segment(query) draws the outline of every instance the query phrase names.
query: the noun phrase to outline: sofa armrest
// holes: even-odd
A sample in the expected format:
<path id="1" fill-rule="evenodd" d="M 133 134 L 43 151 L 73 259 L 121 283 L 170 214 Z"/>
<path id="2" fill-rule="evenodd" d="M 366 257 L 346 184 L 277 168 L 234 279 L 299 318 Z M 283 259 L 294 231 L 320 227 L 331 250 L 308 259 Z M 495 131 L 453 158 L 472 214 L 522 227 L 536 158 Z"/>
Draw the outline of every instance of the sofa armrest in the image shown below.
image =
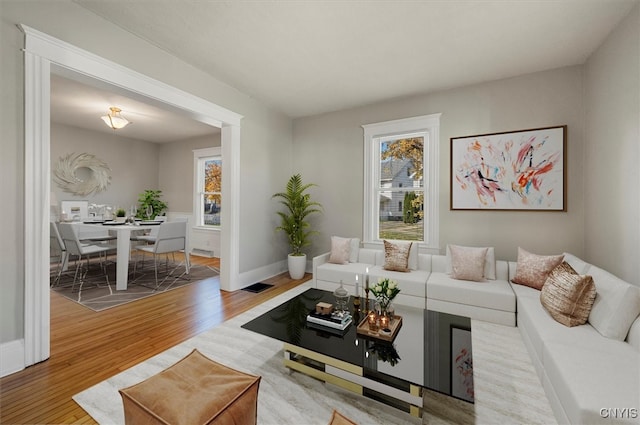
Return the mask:
<path id="1" fill-rule="evenodd" d="M 326 252 L 317 256 L 312 259 L 312 279 L 313 287 L 317 287 L 316 276 L 317 278 L 317 267 L 325 263 L 327 263 L 330 257 L 330 252 Z"/>

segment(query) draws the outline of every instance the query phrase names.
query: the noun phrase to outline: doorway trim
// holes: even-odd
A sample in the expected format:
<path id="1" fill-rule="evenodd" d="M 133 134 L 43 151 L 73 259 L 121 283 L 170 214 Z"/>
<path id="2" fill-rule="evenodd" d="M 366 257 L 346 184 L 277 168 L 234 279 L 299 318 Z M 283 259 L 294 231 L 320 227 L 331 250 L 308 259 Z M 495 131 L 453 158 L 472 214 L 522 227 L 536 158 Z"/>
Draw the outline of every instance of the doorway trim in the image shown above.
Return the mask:
<path id="1" fill-rule="evenodd" d="M 220 281 L 221 289 L 231 291 L 239 288 L 239 214 L 240 124 L 242 116 L 225 108 L 183 91 L 21 24 L 19 28 L 25 35 L 24 143 L 25 201 L 24 225 L 25 229 L 24 272 L 24 363 L 25 367 L 47 359 L 50 355 L 49 233 L 50 173 L 50 73 L 79 76 L 99 81 L 142 101 L 149 101 L 184 114 L 198 121 L 221 128 L 223 171 L 222 195 L 225 200 L 221 213 L 221 266 Z"/>

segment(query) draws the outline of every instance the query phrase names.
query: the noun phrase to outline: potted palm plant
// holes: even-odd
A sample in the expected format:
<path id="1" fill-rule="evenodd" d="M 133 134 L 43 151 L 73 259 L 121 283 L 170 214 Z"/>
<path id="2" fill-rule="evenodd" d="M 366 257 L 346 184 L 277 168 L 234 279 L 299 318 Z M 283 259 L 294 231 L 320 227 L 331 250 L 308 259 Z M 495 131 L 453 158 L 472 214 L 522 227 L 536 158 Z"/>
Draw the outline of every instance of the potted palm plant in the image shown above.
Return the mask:
<path id="1" fill-rule="evenodd" d="M 305 192 L 316 184 L 303 184 L 301 174 L 296 174 L 291 177 L 288 182 L 286 187 L 286 191 L 274 194 L 271 198 L 279 198 L 281 204 L 285 206 L 285 210 L 277 213 L 280 217 L 280 225 L 276 227 L 276 231 L 283 231 L 286 235 L 291 251 L 288 257 L 288 263 L 289 273 L 292 279 L 300 279 L 304 276 L 306 267 L 306 254 L 301 250 L 311 244 L 311 236 L 319 232 L 310 229 L 310 225 L 308 218 L 311 214 L 321 212 L 321 205 L 317 202 L 312 201 L 310 194 Z"/>

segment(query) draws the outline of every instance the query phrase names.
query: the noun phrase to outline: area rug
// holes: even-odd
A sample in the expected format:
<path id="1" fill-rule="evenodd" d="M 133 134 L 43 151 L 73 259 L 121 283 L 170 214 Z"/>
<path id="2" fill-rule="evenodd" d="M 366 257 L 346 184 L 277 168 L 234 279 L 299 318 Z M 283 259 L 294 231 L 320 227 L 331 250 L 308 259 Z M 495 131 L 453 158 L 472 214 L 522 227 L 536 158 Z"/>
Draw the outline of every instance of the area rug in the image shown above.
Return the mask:
<path id="1" fill-rule="evenodd" d="M 305 283 L 211 330 L 202 333 L 164 352 L 74 396 L 74 400 L 100 424 L 124 424 L 123 404 L 118 390 L 139 382 L 162 371 L 190 353 L 195 348 L 213 360 L 241 371 L 262 376 L 258 399 L 258 425 L 327 425 L 334 408 L 361 425 L 479 423 L 504 423 L 506 417 L 515 423 L 526 418 L 530 421 L 521 423 L 555 423 L 531 363 L 527 366 L 527 357 L 518 357 L 520 364 L 513 373 L 503 371 L 505 365 L 500 364 L 505 352 L 511 353 L 510 344 L 514 345 L 518 354 L 523 343 L 516 328 L 486 326 L 481 322 L 472 321 L 473 335 L 474 352 L 477 337 L 485 341 L 493 339 L 492 332 L 498 332 L 497 344 L 502 347 L 503 356 L 494 360 L 494 353 L 479 357 L 473 372 L 487 382 L 476 386 L 476 403 L 462 418 L 458 412 L 460 407 L 457 403 L 447 404 L 432 397 L 425 396 L 425 412 L 421 420 L 378 402 L 324 383 L 300 373 L 290 371 L 283 366 L 282 342 L 241 328 L 240 326 L 311 287 L 311 283 Z M 513 392 L 514 384 L 507 384 L 513 378 L 522 382 L 515 384 L 517 394 L 506 394 L 503 402 L 494 398 L 501 385 L 508 385 L 502 390 L 507 393 Z M 536 401 L 530 415 L 521 412 L 530 412 L 528 396 L 536 400 L 542 397 L 542 401 Z M 481 347 L 494 347 L 495 343 L 479 343 Z M 500 376 L 494 378 L 495 371 L 501 371 Z M 519 388 L 529 386 L 524 393 Z M 497 361 L 494 367 L 488 361 Z M 434 400 L 438 407 L 434 411 Z M 519 412 L 516 416 L 510 412 Z"/>
<path id="2" fill-rule="evenodd" d="M 92 266 L 84 280 L 82 287 L 77 283 L 73 285 L 73 273 L 69 272 L 62 274 L 60 281 L 54 284 L 51 289 L 69 299 L 95 311 L 100 311 L 149 297 L 199 281 L 219 275 L 219 271 L 212 267 L 200 265 L 191 265 L 189 275 L 185 274 L 184 262 L 170 262 L 159 266 L 158 283 L 157 288 L 154 274 L 153 261 L 147 261 L 144 267 L 139 267 L 136 273 L 130 272 L 126 291 L 116 291 L 115 279 L 116 267 L 115 263 L 108 263 L 107 268 L 107 278 L 98 266 Z"/>

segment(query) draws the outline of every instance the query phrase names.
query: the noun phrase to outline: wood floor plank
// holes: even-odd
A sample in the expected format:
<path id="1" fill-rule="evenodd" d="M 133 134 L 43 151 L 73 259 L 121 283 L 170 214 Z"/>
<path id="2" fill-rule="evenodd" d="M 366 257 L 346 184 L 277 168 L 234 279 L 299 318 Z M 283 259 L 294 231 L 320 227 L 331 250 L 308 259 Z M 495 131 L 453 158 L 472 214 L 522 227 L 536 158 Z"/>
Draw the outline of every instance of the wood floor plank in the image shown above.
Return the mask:
<path id="1" fill-rule="evenodd" d="M 96 422 L 70 397 L 161 352 L 256 306 L 308 280 L 312 276 L 306 275 L 302 280 L 292 280 L 284 274 L 264 281 L 275 285 L 261 293 L 220 291 L 219 278 L 211 278 L 141 300 L 99 312 L 95 312 L 51 291 L 51 355 L 49 359 L 19 372 L 0 379 L 0 424 L 60 424 L 75 423 L 90 424 Z M 192 256 L 192 263 L 219 267 L 219 260 Z"/>

